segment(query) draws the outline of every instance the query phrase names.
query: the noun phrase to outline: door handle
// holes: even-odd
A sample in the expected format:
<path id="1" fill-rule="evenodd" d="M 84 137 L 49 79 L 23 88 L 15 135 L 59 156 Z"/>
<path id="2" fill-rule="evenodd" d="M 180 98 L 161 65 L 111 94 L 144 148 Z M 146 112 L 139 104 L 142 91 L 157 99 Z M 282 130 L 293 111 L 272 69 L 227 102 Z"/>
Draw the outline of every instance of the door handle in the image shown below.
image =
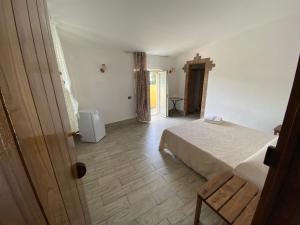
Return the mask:
<path id="1" fill-rule="evenodd" d="M 275 167 L 277 165 L 279 158 L 279 154 L 277 150 L 276 151 L 276 147 L 272 146 L 269 146 L 266 152 L 265 158 L 264 160 L 264 164 L 270 167 Z"/>
<path id="2" fill-rule="evenodd" d="M 75 178 L 79 179 L 85 176 L 86 172 L 87 172 L 86 165 L 84 163 L 80 162 L 76 162 L 73 166 L 73 168 L 74 174 L 73 174 Z"/>

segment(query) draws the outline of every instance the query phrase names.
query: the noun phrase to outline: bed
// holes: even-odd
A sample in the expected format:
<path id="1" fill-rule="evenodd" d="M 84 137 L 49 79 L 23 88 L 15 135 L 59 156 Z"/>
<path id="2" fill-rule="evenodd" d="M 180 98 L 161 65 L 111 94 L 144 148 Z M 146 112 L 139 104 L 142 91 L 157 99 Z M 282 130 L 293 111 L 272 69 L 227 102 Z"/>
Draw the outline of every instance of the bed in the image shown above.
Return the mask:
<path id="1" fill-rule="evenodd" d="M 263 188 L 267 175 L 269 168 L 268 166 L 267 166 L 263 163 L 266 153 L 268 146 L 273 145 L 271 146 L 276 146 L 278 138 L 275 138 L 274 140 L 269 143 L 264 147 L 257 152 L 255 153 L 245 160 L 241 162 L 235 167 L 233 172 L 240 177 L 244 178 L 246 180 L 250 181 L 254 184 L 261 189 Z"/>
<path id="2" fill-rule="evenodd" d="M 267 148 L 268 145 L 272 144 L 277 140 L 277 136 L 269 134 L 256 130 L 245 127 L 229 122 L 224 121 L 219 124 L 214 124 L 201 119 L 190 122 L 187 122 L 182 125 L 169 128 L 163 131 L 160 143 L 160 150 L 168 149 L 178 158 L 184 162 L 188 166 L 201 175 L 208 179 L 215 174 L 223 170 L 233 170 L 241 163 L 245 161 L 256 153 Z"/>

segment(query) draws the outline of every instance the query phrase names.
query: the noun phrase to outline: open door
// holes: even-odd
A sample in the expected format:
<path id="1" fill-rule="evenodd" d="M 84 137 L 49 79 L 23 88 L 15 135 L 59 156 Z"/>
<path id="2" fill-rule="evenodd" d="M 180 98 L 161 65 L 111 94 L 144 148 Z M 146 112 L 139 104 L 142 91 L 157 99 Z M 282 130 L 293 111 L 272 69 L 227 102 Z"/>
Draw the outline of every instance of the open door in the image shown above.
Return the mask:
<path id="1" fill-rule="evenodd" d="M 168 79 L 167 72 L 165 71 L 160 71 L 162 72 L 158 72 L 159 82 L 159 112 L 160 116 L 164 117 L 168 117 Z"/>
<path id="2" fill-rule="evenodd" d="M 203 118 L 205 113 L 206 100 L 208 84 L 208 79 L 209 73 L 215 65 L 211 59 L 209 58 L 202 58 L 198 53 L 194 58 L 193 60 L 187 61 L 183 68 L 186 74 L 185 82 L 184 105 L 184 115 L 190 114 L 189 113 L 189 111 L 194 111 L 193 101 L 196 102 L 197 108 L 200 108 L 200 118 Z M 200 80 L 196 81 L 195 77 L 192 75 L 196 75 L 195 74 L 193 70 L 200 70 L 201 78 Z M 198 88 L 198 90 L 193 90 L 194 88 L 193 82 L 199 82 L 201 88 Z M 195 91 L 199 94 L 197 98 L 193 98 Z"/>
<path id="3" fill-rule="evenodd" d="M 19 153 L 18 145 L 13 133 L 11 124 L 9 120 L 4 106 L 1 91 L 0 93 L 0 165 L 0 224 L 15 225 L 24 225 L 28 224 L 43 225 L 47 225 L 47 222 L 39 205 L 39 202 L 35 195 L 34 191 Z"/>
<path id="4" fill-rule="evenodd" d="M 70 128 L 59 75 L 54 52 L 53 43 L 51 39 L 47 11 L 46 0 L 0 0 L 0 89 L 3 96 L 3 104 L 15 138 L 15 143 L 8 143 L 6 152 L 17 154 L 14 162 L 19 168 L 17 173 L 3 179 L 7 170 L 1 170 L 0 176 L 1 188 L 6 185 L 2 186 L 2 182 L 13 182 L 14 175 L 19 175 L 18 186 L 13 185 L 11 190 L 13 198 L 9 201 L 13 205 L 15 201 L 21 214 L 18 221 L 14 223 L 7 223 L 1 219 L 8 216 L 0 203 L 0 224 L 16 224 L 84 225 L 90 224 L 89 217 L 78 171 L 73 140 L 69 135 Z M 0 129 L 5 120 L 0 111 Z M 0 149 L 1 157 L 7 157 L 7 154 Z M 1 192 L 1 200 L 8 197 Z M 19 196 L 29 192 L 29 196 Z M 3 164 L 6 161 L 1 161 L 0 168 Z M 26 223 L 21 223 L 23 218 Z M 13 148 L 19 148 L 18 152 Z M 32 216 L 30 220 L 25 219 Z M 21 170 L 24 165 L 24 171 Z"/>
<path id="5" fill-rule="evenodd" d="M 294 82 L 287 109 L 276 149 L 274 148 L 269 148 L 264 162 L 270 167 L 266 181 L 263 190 L 260 201 L 251 225 L 296 225 L 300 224 L 300 153 L 300 57 Z"/>

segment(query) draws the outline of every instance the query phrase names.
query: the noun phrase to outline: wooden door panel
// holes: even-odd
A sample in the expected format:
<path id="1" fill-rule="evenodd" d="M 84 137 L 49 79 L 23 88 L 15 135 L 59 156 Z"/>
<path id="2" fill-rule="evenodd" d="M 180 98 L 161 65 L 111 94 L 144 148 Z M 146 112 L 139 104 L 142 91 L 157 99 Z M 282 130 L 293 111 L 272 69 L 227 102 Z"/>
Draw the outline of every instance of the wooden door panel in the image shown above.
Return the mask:
<path id="1" fill-rule="evenodd" d="M 11 120 L 20 148 L 20 153 L 24 163 L 47 222 L 52 225 L 75 224 L 81 225 L 90 224 L 85 198 L 80 181 L 75 179 L 71 168 L 76 159 L 73 140 L 68 137 L 69 127 L 66 108 L 49 28 L 48 16 L 46 12 L 46 2 L 42 0 L 4 0 L 0 2 L 1 7 L 0 16 L 1 21 L 0 46 L 0 88 L 3 93 L 3 98 L 6 104 L 8 114 Z M 10 183 L 5 180 L 1 180 L 4 188 Z M 2 148 L 0 152 L 2 159 L 5 153 Z M 28 224 L 44 224 L 37 221 Z M 17 216 L 20 211 L 14 211 Z M 6 201 L 14 199 L 8 197 Z"/>
<path id="2" fill-rule="evenodd" d="M 188 96 L 189 84 L 190 86 L 189 82 L 190 78 L 189 79 L 190 75 L 190 69 L 188 66 L 186 69 L 185 85 L 184 101 L 184 115 L 187 115 L 188 113 L 188 105 L 189 107 L 188 100 Z"/>
<path id="3" fill-rule="evenodd" d="M 56 180 L 56 176 L 53 170 L 46 143 L 45 142 L 43 130 L 41 128 L 39 119 L 33 99 L 30 86 L 28 82 L 27 72 L 24 67 L 23 57 L 33 57 L 36 55 L 24 56 L 21 54 L 19 42 L 27 46 L 31 46 L 27 39 L 18 38 L 16 30 L 12 5 L 10 0 L 3 0 L 1 3 L 1 14 L 0 59 L 1 65 L 0 84 L 10 117 L 19 142 L 23 159 L 28 170 L 29 174 L 37 195 L 50 224 L 69 224 L 69 220 L 66 212 L 64 203 Z M 25 15 L 27 7 L 21 10 L 18 8 L 14 14 Z M 27 20 L 22 21 L 24 26 L 29 25 Z M 29 76 L 41 76 L 37 72 Z M 28 32 L 26 35 L 30 36 Z"/>
<path id="4" fill-rule="evenodd" d="M 79 191 L 71 169 L 72 165 L 76 161 L 75 152 L 70 152 L 62 119 L 60 116 L 57 99 L 62 100 L 65 106 L 63 95 L 56 96 L 55 89 L 53 85 L 53 78 L 56 77 L 56 85 L 60 80 L 58 70 L 50 69 L 50 63 L 57 59 L 46 54 L 47 53 L 44 41 L 51 33 L 42 33 L 43 29 L 48 31 L 46 26 L 45 7 L 42 0 L 37 2 L 33 0 L 27 0 L 29 14 L 20 14 L 16 15 L 17 26 L 20 39 L 24 39 L 26 44 L 21 44 L 22 53 L 24 58 L 25 66 L 28 74 L 28 78 L 33 97 L 48 150 L 60 189 L 71 224 L 86 224 L 82 204 Z M 26 1 L 13 1 L 14 9 L 19 10 L 25 9 Z M 62 90 L 61 81 L 56 88 Z M 31 29 L 32 36 L 27 36 Z M 29 22 L 24 26 L 24 20 Z M 48 42 L 48 46 L 53 43 Z M 56 64 L 52 68 L 57 68 Z M 43 23 L 40 22 L 42 17 Z M 30 20 L 30 27 L 28 25 Z"/>
<path id="5" fill-rule="evenodd" d="M 59 73 L 52 37 L 50 28 L 48 10 L 47 5 L 45 0 L 42 0 L 37 2 L 39 16 L 40 16 L 41 29 L 43 37 L 45 49 L 48 61 L 49 69 L 54 90 L 56 98 L 58 109 L 60 114 L 61 122 L 67 143 L 68 147 L 67 149 L 69 154 L 70 160 L 72 164 L 78 161 L 75 153 L 76 151 L 73 137 L 74 136 L 70 135 L 71 131 L 71 127 L 69 121 L 64 95 L 62 88 L 62 84 L 61 79 Z M 91 224 L 89 211 L 82 182 L 80 179 L 76 179 L 75 182 L 79 196 L 81 204 L 81 208 L 83 209 L 85 220 L 87 224 Z M 76 173 L 76 171 L 73 172 Z"/>
<path id="6" fill-rule="evenodd" d="M 29 180 L 19 154 L 17 146 L 7 119 L 8 119 L 4 111 L 2 101 L 0 101 L 0 177 L 0 224 L 19 225 L 29 225 L 33 224 L 38 225 L 45 225 L 47 224 L 41 208 L 40 207 L 32 186 Z"/>
<path id="7" fill-rule="evenodd" d="M 188 96 L 187 100 L 188 108 L 188 113 L 192 113 L 193 111 L 193 103 L 194 93 L 194 89 L 195 85 L 194 87 L 195 77 L 194 73 L 191 69 L 189 75 L 189 76 L 188 80 L 189 78 L 188 84 L 189 82 L 188 91 Z"/>

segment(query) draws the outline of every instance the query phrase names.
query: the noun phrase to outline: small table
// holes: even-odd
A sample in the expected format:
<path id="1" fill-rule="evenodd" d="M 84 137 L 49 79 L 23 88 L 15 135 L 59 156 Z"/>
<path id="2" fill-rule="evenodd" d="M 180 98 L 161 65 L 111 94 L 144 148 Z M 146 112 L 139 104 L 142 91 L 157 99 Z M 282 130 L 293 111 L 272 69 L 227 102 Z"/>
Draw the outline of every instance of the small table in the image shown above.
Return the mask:
<path id="1" fill-rule="evenodd" d="M 229 224 L 232 225 L 250 225 L 252 221 L 254 214 L 260 198 L 260 193 L 257 187 L 241 178 L 232 174 L 232 172 L 224 172 L 219 174 L 211 179 L 206 183 L 199 188 L 197 194 L 197 203 L 196 208 L 194 225 L 201 225 L 200 220 L 201 207 L 203 201 L 215 212 Z"/>
<path id="2" fill-rule="evenodd" d="M 176 107 L 177 102 L 184 100 L 182 99 L 184 98 L 176 97 L 169 97 L 169 99 L 173 104 L 173 109 L 171 109 L 175 112 L 179 112 L 178 111 Z"/>

